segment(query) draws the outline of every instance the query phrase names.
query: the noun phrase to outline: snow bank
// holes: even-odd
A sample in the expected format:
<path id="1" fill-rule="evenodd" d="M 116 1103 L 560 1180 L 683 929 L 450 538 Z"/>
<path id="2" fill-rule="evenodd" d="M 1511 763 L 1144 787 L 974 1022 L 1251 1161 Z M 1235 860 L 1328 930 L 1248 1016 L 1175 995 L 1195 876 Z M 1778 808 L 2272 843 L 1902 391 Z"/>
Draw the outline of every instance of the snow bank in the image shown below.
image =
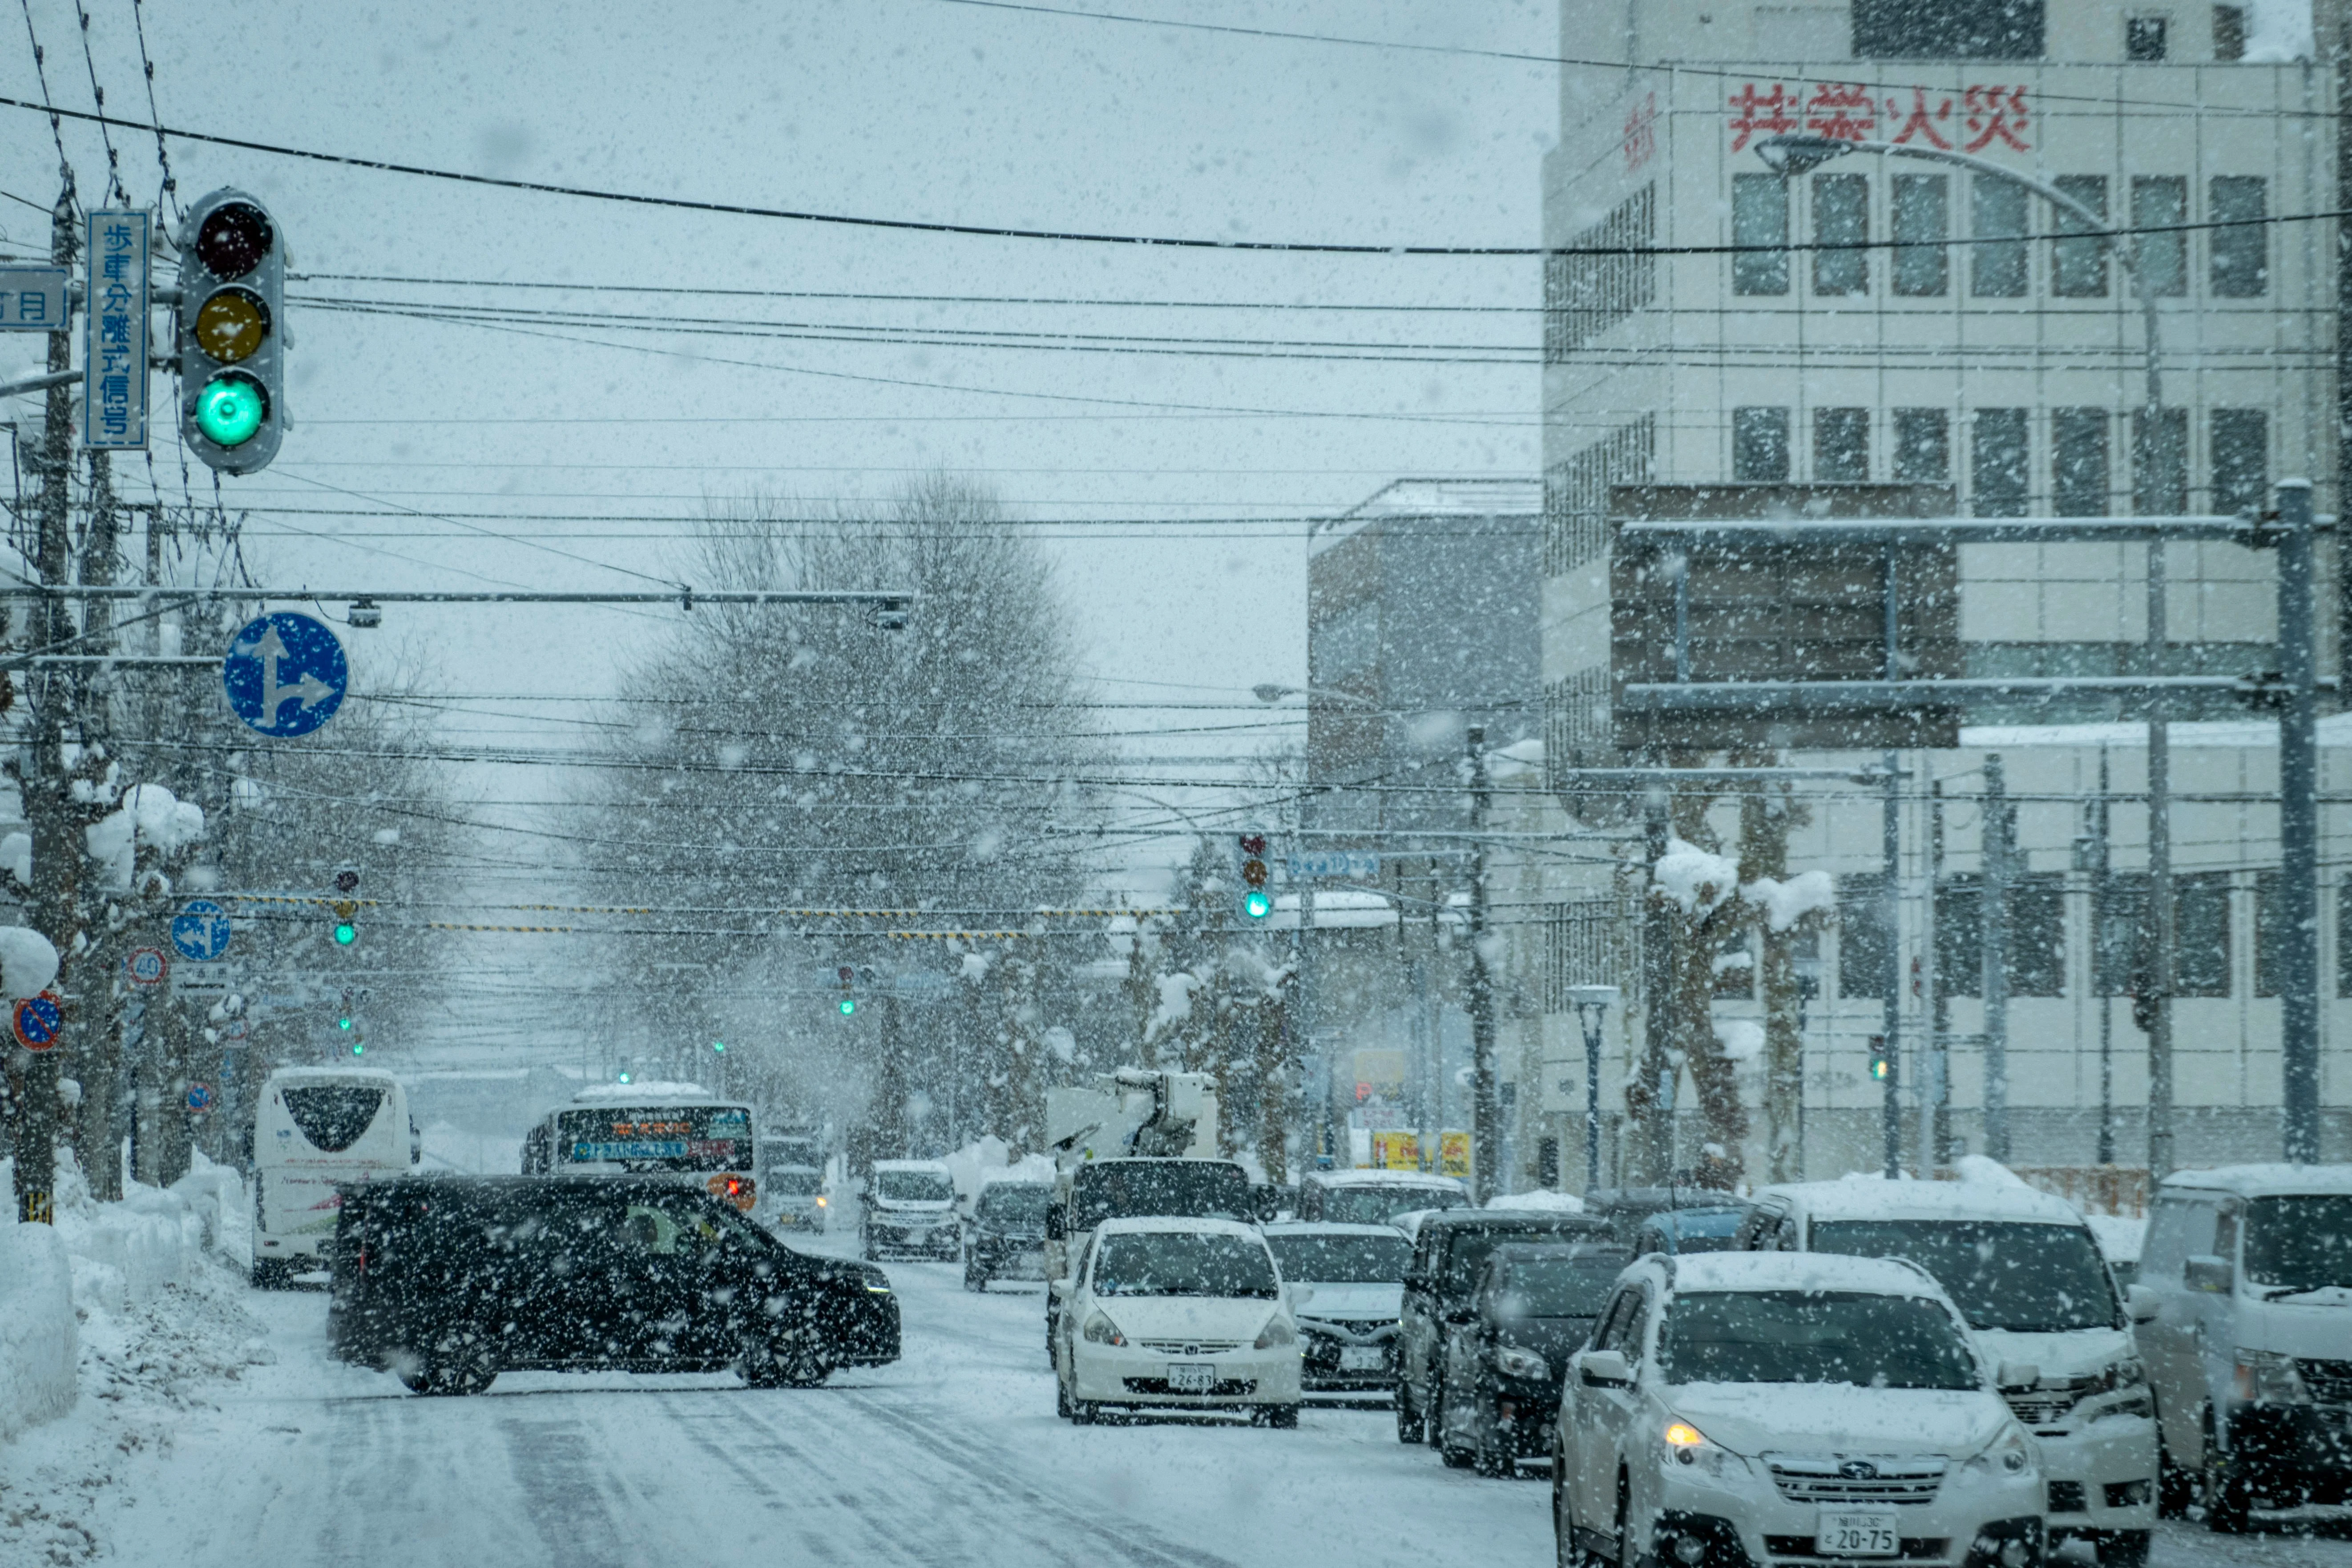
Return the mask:
<path id="1" fill-rule="evenodd" d="M 26 1428 L 63 1414 L 77 1399 L 78 1338 L 69 1256 L 58 1233 L 49 1226 L 13 1223 L 0 1227 L 0 1443 L 9 1442 Z"/>
<path id="2" fill-rule="evenodd" d="M 1528 1210 L 1580 1214 L 1585 1211 L 1584 1200 L 1576 1194 L 1550 1190 L 1536 1190 L 1514 1194 L 1499 1194 L 1489 1199 L 1484 1206 L 1490 1210 Z"/>

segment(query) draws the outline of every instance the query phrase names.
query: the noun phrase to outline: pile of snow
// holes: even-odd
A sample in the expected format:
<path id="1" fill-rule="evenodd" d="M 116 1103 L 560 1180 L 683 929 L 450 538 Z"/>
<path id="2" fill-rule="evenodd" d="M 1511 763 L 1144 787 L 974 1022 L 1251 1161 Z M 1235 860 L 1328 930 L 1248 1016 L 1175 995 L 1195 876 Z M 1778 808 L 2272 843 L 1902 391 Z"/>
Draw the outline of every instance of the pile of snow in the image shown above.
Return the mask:
<path id="1" fill-rule="evenodd" d="M 2102 1254 L 2111 1264 L 2136 1264 L 2140 1258 L 2147 1222 L 2145 1218 L 2100 1215 L 2085 1215 L 2085 1220 L 2092 1229 Z"/>
<path id="2" fill-rule="evenodd" d="M 993 1135 L 985 1135 L 941 1159 L 951 1174 L 960 1205 L 968 1208 L 982 1186 L 993 1181 L 1011 1180 L 1053 1182 L 1057 1171 L 1050 1156 L 1034 1152 L 1014 1163 L 1009 1159 L 1009 1145 Z"/>
<path id="3" fill-rule="evenodd" d="M 1776 932 L 1788 931 L 1807 914 L 1833 912 L 1836 906 L 1835 879 L 1825 870 L 1806 871 L 1784 881 L 1763 877 L 1743 888 L 1743 897 L 1763 910 L 1769 928 Z"/>
<path id="4" fill-rule="evenodd" d="M 1484 1206 L 1489 1210 L 1536 1211 L 1582 1214 L 1586 1206 L 1582 1198 L 1573 1194 L 1549 1190 L 1535 1190 L 1519 1194 L 1499 1194 L 1489 1199 Z"/>
<path id="5" fill-rule="evenodd" d="M 1760 1055 L 1766 1044 L 1766 1032 L 1762 1024 L 1753 1019 L 1726 1018 L 1714 1022 L 1714 1031 L 1726 1058 L 1736 1063 L 1750 1060 Z"/>
<path id="6" fill-rule="evenodd" d="M 1962 1156 L 1955 1162 L 1953 1167 L 1957 1181 L 2025 1189 L 2029 1184 L 2000 1163 L 1984 1155 L 1972 1154 Z"/>
<path id="7" fill-rule="evenodd" d="M 178 800 L 169 789 L 152 784 L 136 785 L 124 793 L 121 806 L 85 830 L 90 857 L 102 868 L 102 886 L 124 891 L 131 888 L 136 845 L 146 844 L 168 855 L 203 839 L 206 828 L 201 806 Z"/>
<path id="8" fill-rule="evenodd" d="M 77 1399 L 78 1334 L 72 1291 L 73 1275 L 68 1250 L 56 1229 L 45 1225 L 13 1223 L 0 1226 L 0 1445 L 11 1441 L 27 1427 L 64 1414 Z"/>
<path id="9" fill-rule="evenodd" d="M 1738 892 L 1739 887 L 1738 864 L 1729 858 L 1703 849 L 1675 837 L 1653 868 L 1654 890 L 1676 903 L 1687 916 L 1717 910 Z"/>
<path id="10" fill-rule="evenodd" d="M 709 1100 L 715 1098 L 709 1089 L 698 1084 L 680 1081 L 650 1080 L 626 1083 L 600 1084 L 581 1089 L 572 1097 L 575 1104 L 656 1104 L 693 1100 Z"/>
<path id="11" fill-rule="evenodd" d="M 0 926 L 0 992 L 12 999 L 36 996 L 54 981 L 60 963 L 54 945 L 39 932 L 24 926 Z"/>

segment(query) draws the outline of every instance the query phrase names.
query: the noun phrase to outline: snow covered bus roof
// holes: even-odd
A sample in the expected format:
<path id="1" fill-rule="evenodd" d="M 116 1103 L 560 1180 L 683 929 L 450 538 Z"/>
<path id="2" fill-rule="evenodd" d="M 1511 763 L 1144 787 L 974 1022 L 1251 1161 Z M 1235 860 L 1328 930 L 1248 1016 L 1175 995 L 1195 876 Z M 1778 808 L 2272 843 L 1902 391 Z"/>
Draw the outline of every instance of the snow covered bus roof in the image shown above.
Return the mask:
<path id="1" fill-rule="evenodd" d="M 400 1080 L 393 1071 L 383 1068 L 358 1067 L 285 1067 L 273 1069 L 269 1075 L 269 1081 L 278 1083 L 370 1081 L 385 1084 L 397 1084 Z"/>
<path id="2" fill-rule="evenodd" d="M 1992 1220 L 2081 1226 L 2082 1214 L 2063 1200 L 2019 1183 L 1906 1181 L 1867 1179 L 1786 1184 L 1767 1187 L 1755 1194 L 1755 1203 L 1783 1196 L 1802 1208 L 1811 1220 Z"/>
<path id="3" fill-rule="evenodd" d="M 1301 1179 L 1323 1186 L 1396 1186 L 1441 1189 L 1458 1192 L 1466 1190 L 1459 1178 L 1431 1173 L 1374 1168 L 1350 1168 L 1305 1173 Z"/>
<path id="4" fill-rule="evenodd" d="M 1948 1299 L 1944 1290 L 1924 1269 L 1906 1259 L 1857 1257 L 1843 1254 L 1728 1251 L 1686 1255 L 1672 1260 L 1672 1288 L 1677 1294 L 1705 1291 L 1834 1290 Z"/>
<path id="5" fill-rule="evenodd" d="M 572 1103 L 591 1105 L 639 1104 L 696 1100 L 715 1101 L 719 1098 L 700 1085 L 688 1082 L 651 1081 L 625 1084 L 601 1084 L 582 1089 L 573 1095 Z"/>
<path id="6" fill-rule="evenodd" d="M 2221 1190 L 2246 1196 L 2352 1194 L 2352 1163 L 2302 1165 L 2281 1163 L 2251 1163 L 2198 1170 L 2175 1171 L 2164 1177 L 2160 1186 Z"/>

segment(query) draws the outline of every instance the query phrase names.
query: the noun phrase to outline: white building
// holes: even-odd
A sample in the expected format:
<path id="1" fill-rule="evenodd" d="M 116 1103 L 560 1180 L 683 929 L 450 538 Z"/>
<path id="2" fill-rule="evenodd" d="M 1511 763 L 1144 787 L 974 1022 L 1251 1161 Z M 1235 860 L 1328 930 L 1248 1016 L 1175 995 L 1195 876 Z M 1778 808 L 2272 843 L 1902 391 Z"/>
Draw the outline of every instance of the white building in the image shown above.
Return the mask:
<path id="1" fill-rule="evenodd" d="M 2267 505 L 2279 478 L 2311 477 L 2322 515 L 2337 510 L 2339 223 L 2339 162 L 2335 117 L 2343 15 L 2277 5 L 2118 5 L 2100 0 L 1853 0 L 1848 5 L 1705 0 L 1562 0 L 1562 54 L 1614 65 L 1566 73 L 1559 142 L 1546 163 L 1546 296 L 1543 672 L 1552 773 L 1637 760 L 1613 746 L 1609 715 L 1611 487 L 1743 483 L 1949 486 L 1962 513 L 1998 517 L 2238 511 Z M 2016 1160 L 2075 1164 L 2094 1158 L 2103 1036 L 2078 837 L 2105 754 L 2123 901 L 2144 863 L 2145 731 L 2097 701 L 1972 711 L 1958 750 L 1907 752 L 1902 957 L 1925 968 L 1935 842 L 1930 783 L 1942 781 L 1946 986 L 1966 985 L 1951 933 L 1966 921 L 1984 753 L 2003 754 L 2031 889 L 2019 909 L 2009 1034 Z M 2277 1153 L 2278 1013 L 2260 937 L 2276 845 L 2274 732 L 2220 700 L 2175 727 L 2173 838 L 2180 890 L 2179 1160 Z M 1959 665 L 1966 675 L 2136 674 L 2148 670 L 2145 547 L 2071 543 L 1963 546 L 1958 563 Z M 1519 942 L 1515 971 L 1543 1004 L 1517 1047 L 1545 1063 L 1541 1110 L 1580 1152 L 1583 1051 L 1564 986 L 1628 977 L 1633 879 L 1558 863 L 1518 867 L 1518 898 L 1560 906 Z M 1858 914 L 1827 947 L 1806 1044 L 1813 1173 L 1874 1165 L 1878 1091 L 1864 1067 L 1883 1004 L 1853 952 L 1874 940 Z M 2238 674 L 2276 668 L 2272 557 L 2231 543 L 2168 545 L 2162 674 Z M 1990 158 L 2144 233 L 2125 243 L 2159 303 L 2164 404 L 2149 414 L 2141 315 L 2120 258 L 2016 183 L 1935 161 L 1857 153 L 1784 181 L 1758 156 L 1758 142 L 1792 134 Z M 2323 808 L 2323 1138 L 2332 1158 L 2352 1156 L 2352 925 L 2344 809 Z M 1790 858 L 1853 878 L 1879 869 L 1879 803 L 1865 792 L 1812 784 L 1814 816 Z M 2143 1162 L 2146 1040 L 2117 997 L 2104 1027 L 2122 1163 Z M 1962 994 L 1945 1008 L 1955 1129 L 1978 1147 L 1981 1009 Z M 2335 672 L 2340 616 L 2333 546 L 2322 543 L 2321 671 Z M 2323 802 L 2352 783 L 2338 720 L 2323 723 Z M 1933 986 L 1923 974 L 1901 1031 L 1919 1042 Z M 1748 1014 L 1730 965 L 1717 1016 Z M 1612 1060 L 1628 1060 L 1628 1033 L 1611 1021 Z M 1863 762 L 1795 752 L 1788 763 Z M 1622 1070 L 1603 1069 L 1613 1107 Z"/>

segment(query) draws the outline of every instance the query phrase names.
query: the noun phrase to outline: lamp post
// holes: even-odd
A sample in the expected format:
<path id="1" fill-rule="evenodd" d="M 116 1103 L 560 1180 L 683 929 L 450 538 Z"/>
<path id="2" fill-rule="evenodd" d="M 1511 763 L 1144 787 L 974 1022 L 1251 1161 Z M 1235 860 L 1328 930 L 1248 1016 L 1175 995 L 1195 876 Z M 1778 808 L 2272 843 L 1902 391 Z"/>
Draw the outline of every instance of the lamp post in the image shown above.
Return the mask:
<path id="1" fill-rule="evenodd" d="M 2175 973 L 2175 921 L 2169 834 L 2168 723 L 2161 707 L 2154 707 L 2147 721 L 2149 926 L 2152 965 L 2148 1015 L 2148 1147 L 2151 1173 L 2159 1178 L 2173 1168 L 2173 1069 L 2170 1002 Z M 1942 148 L 1871 140 L 1850 141 L 1815 135 L 1782 135 L 1757 142 L 1759 157 L 1783 178 L 1803 174 L 1839 156 L 1856 153 L 1949 164 L 2005 181 L 2034 193 L 2077 221 L 2089 239 L 2119 237 L 2103 216 L 2053 184 L 1972 154 Z M 2160 333 L 2157 299 L 2141 273 L 2132 247 L 2116 244 L 2112 252 L 2131 282 L 2144 326 L 2147 449 L 2154 459 L 2161 440 Z M 2147 543 L 2145 658 L 2151 677 L 2160 674 L 2167 639 L 2163 542 L 2152 537 Z M 2007 1146 L 2006 1108 L 1997 1127 L 1988 1106 L 1987 1148 Z"/>
<path id="2" fill-rule="evenodd" d="M 1611 984 L 1571 985 L 1568 992 L 1581 1026 L 1585 1048 L 1586 1086 L 1585 1156 L 1587 1194 L 1600 1186 L 1599 1161 L 1601 1121 L 1600 1078 L 1603 1025 L 1607 1009 L 1620 999 L 1620 989 Z"/>

